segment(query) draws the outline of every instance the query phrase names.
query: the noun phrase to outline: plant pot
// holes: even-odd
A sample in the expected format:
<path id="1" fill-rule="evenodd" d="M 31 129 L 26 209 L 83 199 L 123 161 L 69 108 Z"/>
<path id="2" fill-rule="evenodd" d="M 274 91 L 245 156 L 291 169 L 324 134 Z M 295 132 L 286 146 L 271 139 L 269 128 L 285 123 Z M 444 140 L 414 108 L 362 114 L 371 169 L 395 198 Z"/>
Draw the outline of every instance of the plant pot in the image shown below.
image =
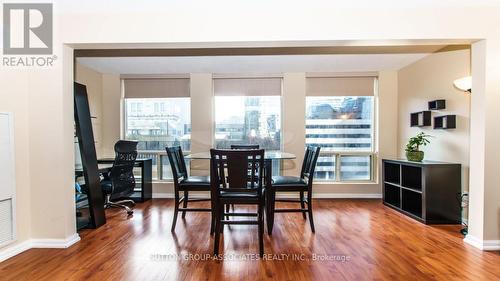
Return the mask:
<path id="1" fill-rule="evenodd" d="M 408 161 L 418 162 L 422 162 L 422 161 L 424 158 L 424 152 L 422 151 L 407 151 L 406 153 L 406 157 Z"/>

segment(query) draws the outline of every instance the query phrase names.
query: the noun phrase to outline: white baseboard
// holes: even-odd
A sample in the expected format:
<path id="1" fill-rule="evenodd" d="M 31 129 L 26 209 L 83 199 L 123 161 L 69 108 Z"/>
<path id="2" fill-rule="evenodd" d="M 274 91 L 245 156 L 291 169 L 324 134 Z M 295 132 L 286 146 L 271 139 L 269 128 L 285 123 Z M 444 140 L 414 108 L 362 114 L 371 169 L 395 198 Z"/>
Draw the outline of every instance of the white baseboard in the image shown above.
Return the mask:
<path id="1" fill-rule="evenodd" d="M 75 234 L 65 239 L 31 239 L 31 248 L 67 248 L 80 241 L 80 237 L 76 232 Z"/>
<path id="2" fill-rule="evenodd" d="M 464 237 L 464 242 L 473 246 L 481 250 L 488 251 L 500 251 L 500 240 L 484 240 L 478 239 L 478 238 L 471 235 L 467 234 L 465 238 Z"/>
<path id="3" fill-rule="evenodd" d="M 67 248 L 81 240 L 79 236 L 76 232 L 75 234 L 65 239 L 30 239 L 12 246 L 8 246 L 4 249 L 0 249 L 0 263 L 10 258 L 30 249 L 35 248 Z"/>
<path id="4" fill-rule="evenodd" d="M 372 194 L 350 193 L 315 193 L 312 198 L 321 199 L 381 199 L 383 194 Z M 173 193 L 153 193 L 153 198 L 161 199 L 163 198 L 170 199 L 174 198 Z M 277 197 L 280 198 L 298 198 L 298 195 L 293 194 L 289 194 L 283 193 L 285 194 L 278 194 Z M 200 198 L 205 197 L 209 194 L 207 192 L 207 195 L 197 194 L 190 195 L 191 198 Z"/>
<path id="5" fill-rule="evenodd" d="M 31 249 L 31 242 L 30 240 L 26 240 L 26 241 L 16 244 L 12 246 L 6 246 L 5 249 L 1 249 L 0 252 L 0 262 L 2 262 L 25 251 Z"/>

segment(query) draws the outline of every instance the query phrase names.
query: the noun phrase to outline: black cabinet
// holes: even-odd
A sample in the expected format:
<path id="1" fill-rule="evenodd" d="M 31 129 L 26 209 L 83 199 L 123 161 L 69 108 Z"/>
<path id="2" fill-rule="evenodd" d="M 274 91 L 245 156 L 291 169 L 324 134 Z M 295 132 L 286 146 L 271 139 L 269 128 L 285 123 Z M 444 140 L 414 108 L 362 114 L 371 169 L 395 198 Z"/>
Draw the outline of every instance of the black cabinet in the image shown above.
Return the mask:
<path id="1" fill-rule="evenodd" d="M 383 159 L 383 201 L 385 205 L 395 209 L 421 222 L 428 224 L 459 224 L 461 221 L 460 196 L 461 192 L 461 165 L 459 164 L 432 161 L 414 162 L 403 160 L 397 160 Z"/>

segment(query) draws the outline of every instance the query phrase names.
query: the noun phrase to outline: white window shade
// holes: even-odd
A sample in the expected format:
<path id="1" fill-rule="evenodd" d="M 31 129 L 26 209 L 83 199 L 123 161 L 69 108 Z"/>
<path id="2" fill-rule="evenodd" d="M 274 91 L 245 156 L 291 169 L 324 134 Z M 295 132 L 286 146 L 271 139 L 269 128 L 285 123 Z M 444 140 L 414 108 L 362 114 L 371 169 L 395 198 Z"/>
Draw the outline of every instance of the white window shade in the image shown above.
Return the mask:
<path id="1" fill-rule="evenodd" d="M 214 94 L 217 96 L 281 96 L 281 78 L 219 78 L 214 80 Z"/>
<path id="2" fill-rule="evenodd" d="M 311 77 L 306 79 L 306 95 L 311 96 L 373 96 L 374 94 L 375 77 Z"/>
<path id="3" fill-rule="evenodd" d="M 185 78 L 175 78 L 163 79 L 154 78 L 150 79 L 124 79 L 124 98 L 155 98 L 178 97 L 190 97 L 190 83 L 189 79 Z"/>

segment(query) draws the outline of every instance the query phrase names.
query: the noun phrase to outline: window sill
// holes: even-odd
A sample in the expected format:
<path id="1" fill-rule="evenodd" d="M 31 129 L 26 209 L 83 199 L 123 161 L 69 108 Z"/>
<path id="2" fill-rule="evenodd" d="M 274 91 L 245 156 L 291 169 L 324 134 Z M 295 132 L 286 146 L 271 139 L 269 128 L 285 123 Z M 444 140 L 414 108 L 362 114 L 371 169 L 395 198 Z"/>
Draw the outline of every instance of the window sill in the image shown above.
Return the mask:
<path id="1" fill-rule="evenodd" d="M 378 185 L 378 182 L 376 181 L 314 181 L 313 184 L 316 185 L 347 185 L 351 184 L 360 185 Z"/>

